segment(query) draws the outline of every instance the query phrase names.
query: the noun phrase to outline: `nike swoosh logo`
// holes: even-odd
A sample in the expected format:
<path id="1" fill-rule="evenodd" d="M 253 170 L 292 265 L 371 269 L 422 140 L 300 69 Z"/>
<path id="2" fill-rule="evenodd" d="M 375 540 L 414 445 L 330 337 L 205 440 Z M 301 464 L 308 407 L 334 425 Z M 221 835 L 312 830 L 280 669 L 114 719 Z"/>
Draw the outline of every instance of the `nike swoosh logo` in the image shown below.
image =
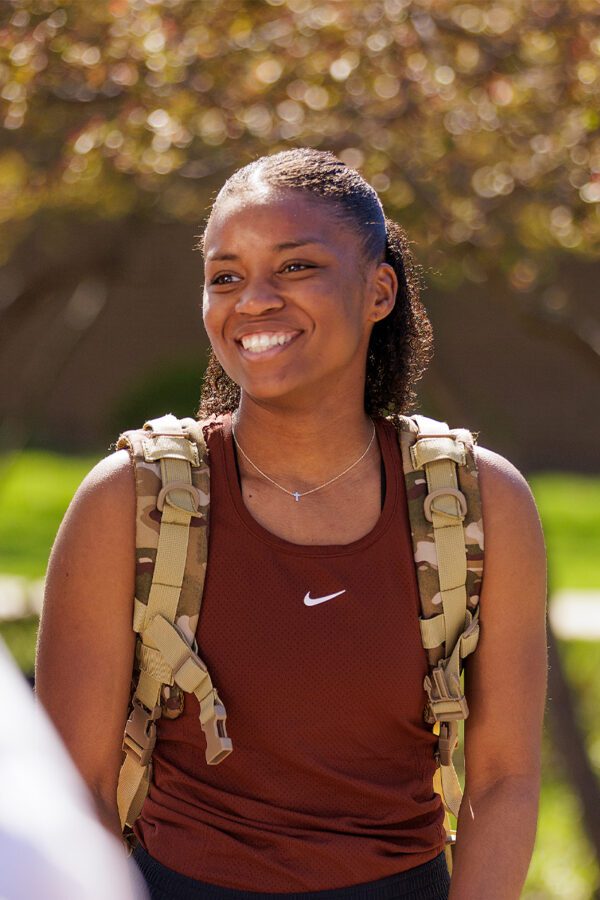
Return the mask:
<path id="1" fill-rule="evenodd" d="M 310 591 L 305 595 L 304 600 L 304 604 L 307 606 L 314 606 L 322 603 L 341 595 L 347 591 L 345 589 L 338 592 L 328 595 L 322 597 L 312 598 L 310 596 Z"/>

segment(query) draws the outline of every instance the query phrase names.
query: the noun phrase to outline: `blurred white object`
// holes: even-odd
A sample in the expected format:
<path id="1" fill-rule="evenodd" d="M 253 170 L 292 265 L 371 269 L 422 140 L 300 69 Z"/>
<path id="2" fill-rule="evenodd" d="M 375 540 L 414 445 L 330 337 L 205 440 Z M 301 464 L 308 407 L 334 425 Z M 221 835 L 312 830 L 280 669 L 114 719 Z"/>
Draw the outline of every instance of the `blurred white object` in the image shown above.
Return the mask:
<path id="1" fill-rule="evenodd" d="M 595 641 L 600 639 L 600 591 L 572 591 L 567 590 L 554 593 L 550 601 L 548 612 L 551 626 L 554 633 L 557 637 L 564 639 L 574 639 Z"/>
<path id="2" fill-rule="evenodd" d="M 136 868 L 119 844 L 97 821 L 89 795 L 51 723 L 0 642 L 0 682 L 2 686 L 2 720 L 0 726 L 0 899 L 5 900 L 31 900 L 36 897 L 48 900 L 142 900 L 147 896 Z"/>
<path id="3" fill-rule="evenodd" d="M 0 620 L 18 619 L 32 615 L 40 615 L 42 606 L 44 591 L 44 579 L 30 580 L 23 577 L 11 575 L 0 575 Z"/>

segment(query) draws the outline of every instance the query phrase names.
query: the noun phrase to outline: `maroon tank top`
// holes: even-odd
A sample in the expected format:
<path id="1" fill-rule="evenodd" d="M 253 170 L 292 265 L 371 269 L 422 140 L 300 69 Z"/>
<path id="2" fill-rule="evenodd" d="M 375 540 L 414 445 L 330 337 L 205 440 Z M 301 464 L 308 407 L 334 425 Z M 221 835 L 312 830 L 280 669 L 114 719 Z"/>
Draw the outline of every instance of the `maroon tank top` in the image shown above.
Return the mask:
<path id="1" fill-rule="evenodd" d="M 382 511 L 372 532 L 348 545 L 302 546 L 279 539 L 258 524 L 244 506 L 237 474 L 228 415 L 207 432 L 212 480 L 208 569 L 197 637 L 200 651 L 225 703 L 234 751 L 220 766 L 206 765 L 196 697 L 187 694 L 184 713 L 176 720 L 160 719 L 152 785 L 136 830 L 144 847 L 157 861 L 189 877 L 226 887 L 265 893 L 326 890 L 376 880 L 430 861 L 444 846 L 443 807 L 433 788 L 435 738 L 423 719 L 426 660 L 418 629 L 419 603 L 398 441 L 393 425 L 382 419 L 375 420 L 388 484 Z"/>

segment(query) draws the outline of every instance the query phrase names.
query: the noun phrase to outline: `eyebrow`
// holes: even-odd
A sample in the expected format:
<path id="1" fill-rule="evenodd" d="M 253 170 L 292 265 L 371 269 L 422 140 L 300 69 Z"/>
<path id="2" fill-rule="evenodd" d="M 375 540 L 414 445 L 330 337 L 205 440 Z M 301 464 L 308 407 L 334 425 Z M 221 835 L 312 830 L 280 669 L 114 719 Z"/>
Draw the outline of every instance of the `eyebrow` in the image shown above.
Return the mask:
<path id="1" fill-rule="evenodd" d="M 274 245 L 272 249 L 277 252 L 306 246 L 314 244 L 324 246 L 325 242 L 317 238 L 309 238 L 311 237 L 293 241 L 285 242 Z M 206 257 L 207 261 L 235 261 L 239 259 L 238 255 L 230 253 L 213 253 L 211 250 Z"/>

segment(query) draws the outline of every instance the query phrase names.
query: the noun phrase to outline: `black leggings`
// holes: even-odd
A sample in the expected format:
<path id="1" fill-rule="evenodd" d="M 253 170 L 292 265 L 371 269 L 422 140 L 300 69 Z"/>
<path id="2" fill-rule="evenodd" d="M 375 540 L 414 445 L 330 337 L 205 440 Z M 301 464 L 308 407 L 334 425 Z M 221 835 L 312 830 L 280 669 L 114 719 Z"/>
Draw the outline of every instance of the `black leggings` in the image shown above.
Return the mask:
<path id="1" fill-rule="evenodd" d="M 375 881 L 345 888 L 312 892 L 268 893 L 235 890 L 204 883 L 180 874 L 168 868 L 152 858 L 139 844 L 134 852 L 133 857 L 145 879 L 151 900 L 447 900 L 450 886 L 450 880 L 443 852 L 429 862 L 396 875 Z"/>

